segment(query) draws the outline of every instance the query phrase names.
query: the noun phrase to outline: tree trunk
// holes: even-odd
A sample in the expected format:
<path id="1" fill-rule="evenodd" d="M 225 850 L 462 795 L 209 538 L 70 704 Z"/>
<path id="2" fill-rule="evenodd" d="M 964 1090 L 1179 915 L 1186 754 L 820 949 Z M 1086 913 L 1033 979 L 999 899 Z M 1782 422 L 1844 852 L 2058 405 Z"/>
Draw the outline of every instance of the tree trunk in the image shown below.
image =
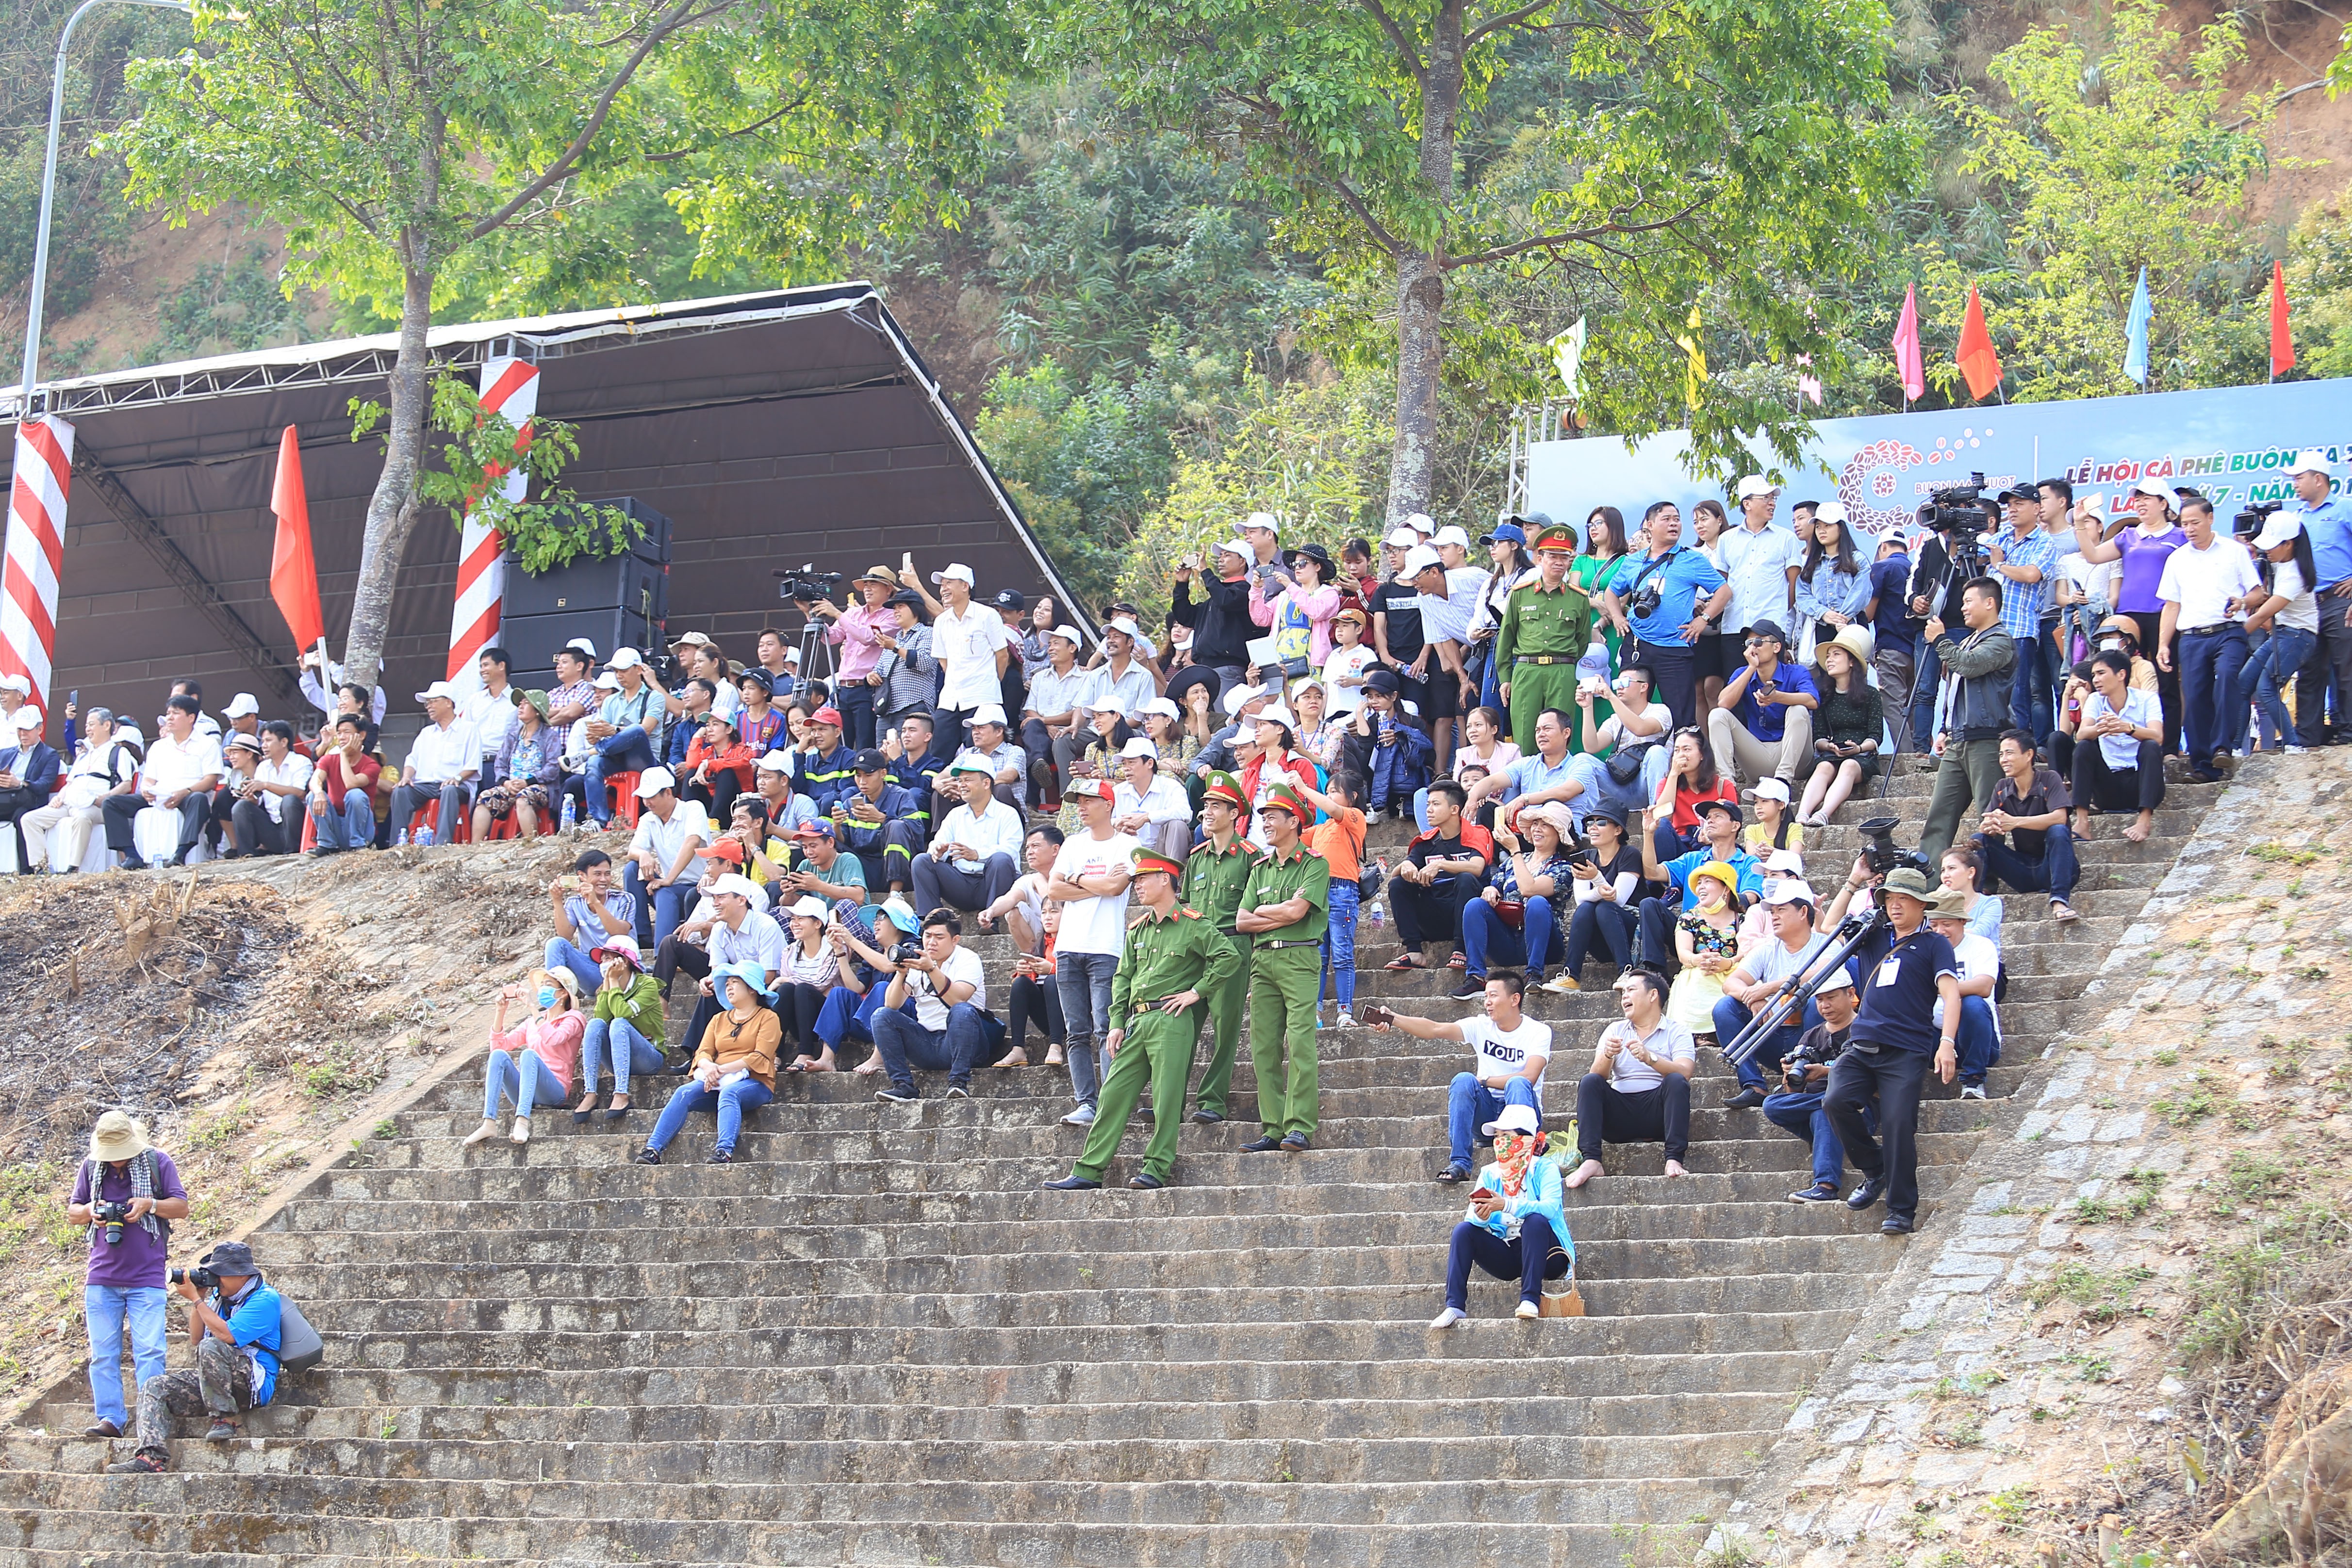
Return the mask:
<path id="1" fill-rule="evenodd" d="M 1444 289 L 1445 235 L 1442 229 L 1429 247 L 1403 252 L 1398 258 L 1398 394 L 1387 516 L 1391 528 L 1413 513 L 1429 511 L 1435 462 L 1443 349 L 1442 321 Z M 1427 59 L 1422 76 L 1420 177 L 1440 212 L 1449 208 L 1455 191 L 1454 159 L 1465 67 L 1464 0 L 1446 0 L 1433 19 Z"/>
<path id="2" fill-rule="evenodd" d="M 429 401 L 427 333 L 431 319 L 432 275 L 412 266 L 405 269 L 399 350 L 390 378 L 390 404 L 384 464 L 370 502 L 345 652 L 346 681 L 367 687 L 377 685 L 399 563 L 418 514 L 415 491 Z"/>

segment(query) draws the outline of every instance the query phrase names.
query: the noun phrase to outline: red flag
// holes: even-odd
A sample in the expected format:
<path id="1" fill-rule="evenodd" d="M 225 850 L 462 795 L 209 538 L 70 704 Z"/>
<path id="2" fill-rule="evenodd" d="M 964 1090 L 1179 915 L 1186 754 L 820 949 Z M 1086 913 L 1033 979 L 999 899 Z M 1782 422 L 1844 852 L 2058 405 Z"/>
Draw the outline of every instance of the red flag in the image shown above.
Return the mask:
<path id="1" fill-rule="evenodd" d="M 1927 388 L 1915 284 L 1906 288 L 1906 297 L 1891 342 L 1905 397 L 1912 401 L 1924 397 Z"/>
<path id="2" fill-rule="evenodd" d="M 278 520 L 270 575 L 271 595 L 291 631 L 296 647 L 307 651 L 323 639 L 323 623 L 296 426 L 289 425 L 283 432 L 270 506 Z"/>
<path id="3" fill-rule="evenodd" d="M 1990 338 L 1977 289 L 1972 284 L 1954 361 L 1962 373 L 1973 398 L 1980 400 L 1994 391 L 2002 378 L 2002 369 Z"/>
<path id="4" fill-rule="evenodd" d="M 2297 363 L 2290 329 L 2288 302 L 2281 263 L 2274 259 L 2270 304 L 2270 347 L 2271 373 L 2273 379 L 2292 369 Z"/>

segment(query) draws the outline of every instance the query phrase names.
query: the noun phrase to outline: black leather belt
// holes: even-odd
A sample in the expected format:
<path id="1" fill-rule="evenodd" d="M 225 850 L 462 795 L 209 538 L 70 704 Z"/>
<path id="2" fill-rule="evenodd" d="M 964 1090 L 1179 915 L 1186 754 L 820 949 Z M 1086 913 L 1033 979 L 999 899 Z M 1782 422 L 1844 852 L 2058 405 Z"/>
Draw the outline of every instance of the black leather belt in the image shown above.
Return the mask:
<path id="1" fill-rule="evenodd" d="M 1551 666 L 1576 663 L 1580 655 L 1533 655 L 1516 657 L 1515 665 Z"/>
<path id="2" fill-rule="evenodd" d="M 1266 951 L 1290 948 L 1317 947 L 1321 946 L 1321 938 L 1258 942 L 1256 946 L 1258 951 Z"/>
<path id="3" fill-rule="evenodd" d="M 2240 629 L 2234 623 L 2224 623 L 2219 625 L 2179 629 L 2176 635 L 2179 637 L 2203 637 Z"/>

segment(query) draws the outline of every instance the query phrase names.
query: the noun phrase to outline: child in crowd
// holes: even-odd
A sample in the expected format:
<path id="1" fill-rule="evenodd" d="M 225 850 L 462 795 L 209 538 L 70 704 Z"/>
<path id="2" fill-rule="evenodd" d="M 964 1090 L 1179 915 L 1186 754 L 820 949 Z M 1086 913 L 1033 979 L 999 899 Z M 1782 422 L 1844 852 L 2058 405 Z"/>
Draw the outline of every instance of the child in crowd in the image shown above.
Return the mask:
<path id="1" fill-rule="evenodd" d="M 1682 967 L 1669 993 L 1666 1016 L 1692 1030 L 1695 1037 L 1713 1039 L 1713 1007 L 1723 996 L 1722 978 L 1738 966 L 1739 921 L 1737 905 L 1737 873 L 1727 864 L 1712 861 L 1695 869 L 1689 879 L 1697 907 L 1680 915 L 1675 931 L 1675 942 Z"/>
<path id="2" fill-rule="evenodd" d="M 1327 931 L 1323 945 L 1323 975 L 1334 984 L 1338 1009 L 1336 1027 L 1352 1027 L 1356 977 L 1355 947 L 1367 822 L 1362 806 L 1366 787 L 1360 776 L 1343 771 L 1332 774 L 1328 790 L 1320 791 L 1303 782 L 1297 786 L 1302 797 L 1323 815 L 1323 819 L 1301 835 L 1308 855 L 1325 859 L 1330 864 Z"/>

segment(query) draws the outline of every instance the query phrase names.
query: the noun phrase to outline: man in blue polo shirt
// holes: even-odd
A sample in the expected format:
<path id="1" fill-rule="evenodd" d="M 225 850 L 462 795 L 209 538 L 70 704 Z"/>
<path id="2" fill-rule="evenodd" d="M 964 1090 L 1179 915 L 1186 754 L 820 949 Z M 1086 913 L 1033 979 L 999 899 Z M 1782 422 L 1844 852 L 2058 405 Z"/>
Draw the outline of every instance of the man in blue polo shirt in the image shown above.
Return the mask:
<path id="1" fill-rule="evenodd" d="M 1755 783 L 1769 775 L 1794 784 L 1801 768 L 1810 771 L 1813 762 L 1811 716 L 1819 702 L 1818 688 L 1803 666 L 1785 659 L 1786 637 L 1778 622 L 1761 618 L 1746 630 L 1740 666 L 1726 683 L 1716 707 L 1706 717 L 1706 728 L 1718 772 L 1726 777 Z"/>
<path id="2" fill-rule="evenodd" d="M 1879 892 L 1886 918 L 1858 945 L 1862 1003 L 1846 1050 L 1832 1065 L 1823 1107 L 1846 1154 L 1866 1178 L 1846 1202 L 1858 1213 L 1885 1198 L 1888 1213 L 1880 1228 L 1886 1235 L 1909 1234 L 1915 1227 L 1917 1201 L 1916 1140 L 1918 1105 L 1930 1062 L 1942 1082 L 1951 1083 L 1958 1068 L 1955 1031 L 1961 1017 L 1957 960 L 1950 943 L 1923 923 L 1933 887 L 1926 872 L 1906 865 L 1886 875 Z M 1870 879 L 1866 862 L 1858 861 L 1831 914 L 1842 916 L 1844 903 Z M 1937 1001 L 1944 1003 L 1945 1026 L 1936 1023 Z M 1874 1110 L 1878 1137 L 1870 1131 L 1869 1113 Z"/>
<path id="3" fill-rule="evenodd" d="M 2298 672 L 2296 710 L 2296 742 L 2306 747 L 2352 740 L 2352 722 L 2347 722 L 2346 710 L 2352 694 L 2352 501 L 2331 495 L 2333 485 L 2324 451 L 2309 450 L 2299 454 L 2289 472 L 2296 499 L 2284 512 L 2301 521 L 2312 545 L 2319 616 L 2319 639 Z M 2332 736 L 2327 731 L 2320 695 L 2331 687 L 2336 718 Z"/>
<path id="4" fill-rule="evenodd" d="M 1762 867 L 1738 842 L 1743 816 L 1735 802 L 1712 800 L 1697 804 L 1702 847 L 1661 864 L 1655 853 L 1655 812 L 1644 811 L 1641 826 L 1644 880 L 1667 883 L 1667 895 L 1643 900 L 1638 911 L 1643 962 L 1665 972 L 1675 963 L 1675 923 L 1681 912 L 1697 906 L 1689 878 L 1699 866 L 1717 860 L 1734 868 L 1743 906 L 1752 902 L 1762 890 Z"/>
<path id="5" fill-rule="evenodd" d="M 1621 649 L 1621 666 L 1643 665 L 1653 671 L 1655 697 L 1671 710 L 1676 728 L 1696 723 L 1696 644 L 1732 597 L 1730 585 L 1702 552 L 1681 547 L 1682 516 L 1674 502 L 1654 503 L 1644 520 L 1644 551 L 1623 555 L 1605 584 L 1602 611 L 1621 632 L 1632 634 L 1635 643 Z M 1646 605 L 1646 589 L 1656 588 L 1656 604 Z"/>

